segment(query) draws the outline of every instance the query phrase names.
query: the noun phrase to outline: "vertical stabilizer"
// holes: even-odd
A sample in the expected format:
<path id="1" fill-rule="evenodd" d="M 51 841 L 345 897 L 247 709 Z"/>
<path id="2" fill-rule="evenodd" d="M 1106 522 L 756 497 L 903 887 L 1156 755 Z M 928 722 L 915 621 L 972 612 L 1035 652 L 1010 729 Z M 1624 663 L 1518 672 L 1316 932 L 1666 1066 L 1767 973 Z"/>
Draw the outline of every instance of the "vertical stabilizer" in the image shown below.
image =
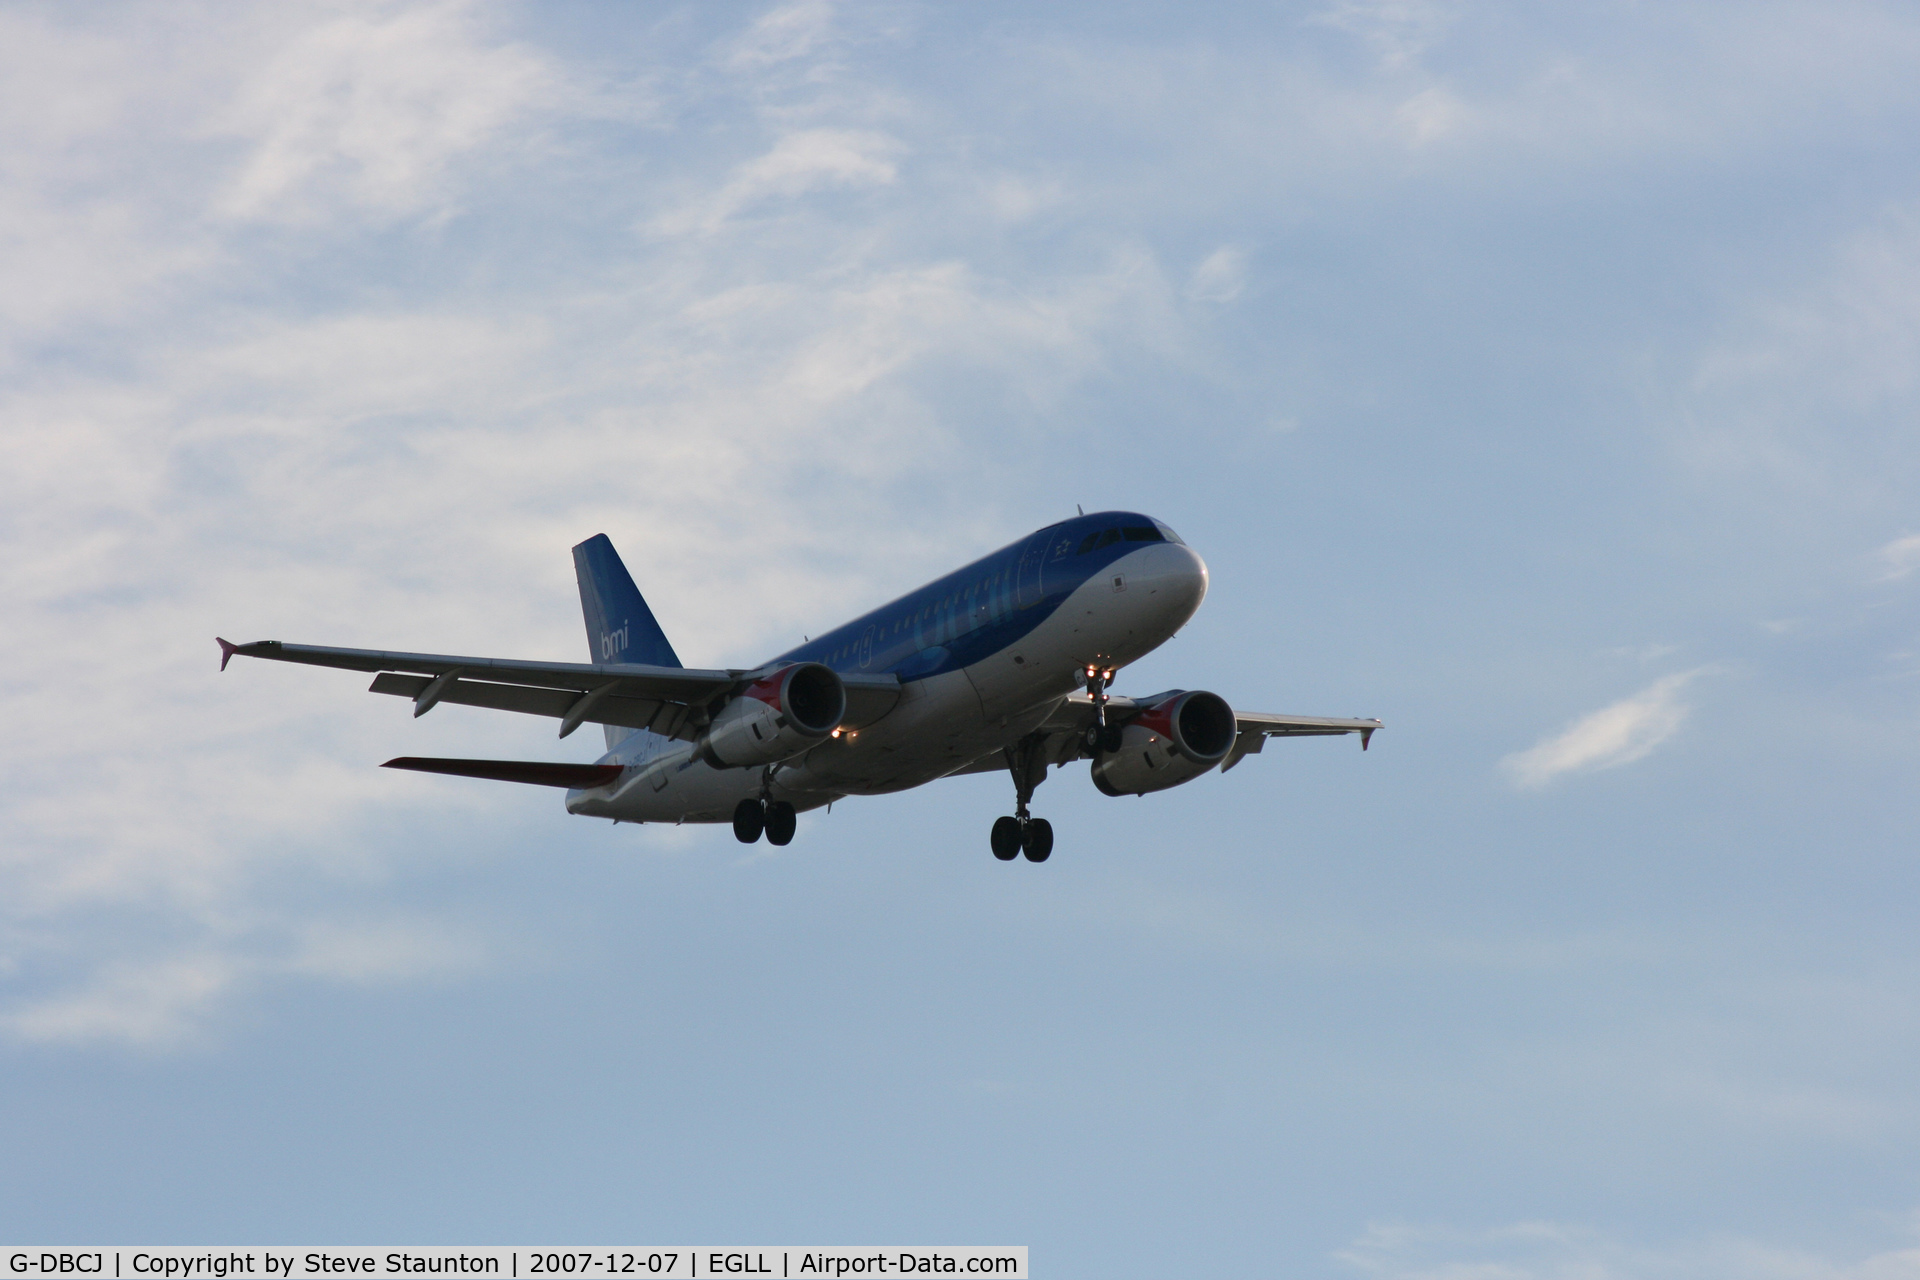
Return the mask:
<path id="1" fill-rule="evenodd" d="M 601 533 L 572 548 L 590 651 L 590 661 L 597 663 L 630 663 L 677 668 L 683 666 L 607 536 Z M 605 726 L 609 750 L 635 731 L 612 725 Z"/>

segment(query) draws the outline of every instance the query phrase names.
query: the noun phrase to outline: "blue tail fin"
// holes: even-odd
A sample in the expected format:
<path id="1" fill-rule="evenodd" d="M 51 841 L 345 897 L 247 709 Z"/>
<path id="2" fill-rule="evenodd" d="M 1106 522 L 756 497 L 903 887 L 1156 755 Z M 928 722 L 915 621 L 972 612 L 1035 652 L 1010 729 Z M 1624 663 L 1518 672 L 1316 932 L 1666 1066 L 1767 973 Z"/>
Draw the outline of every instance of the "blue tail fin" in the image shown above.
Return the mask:
<path id="1" fill-rule="evenodd" d="M 678 668 L 682 665 L 607 536 L 601 533 L 572 548 L 592 660 L 597 663 L 632 663 Z"/>
<path id="2" fill-rule="evenodd" d="M 601 533 L 572 548 L 592 663 L 631 663 L 678 668 L 683 666 L 607 536 Z M 606 727 L 607 746 L 610 750 L 634 730 L 610 725 Z"/>

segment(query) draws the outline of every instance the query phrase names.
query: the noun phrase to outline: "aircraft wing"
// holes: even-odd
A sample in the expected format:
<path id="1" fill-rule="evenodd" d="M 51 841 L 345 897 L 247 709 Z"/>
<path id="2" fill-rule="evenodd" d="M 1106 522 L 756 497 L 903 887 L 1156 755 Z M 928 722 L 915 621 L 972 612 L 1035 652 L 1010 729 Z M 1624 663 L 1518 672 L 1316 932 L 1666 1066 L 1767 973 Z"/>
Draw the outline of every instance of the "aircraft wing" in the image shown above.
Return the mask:
<path id="1" fill-rule="evenodd" d="M 1260 753 L 1267 737 L 1326 736 L 1358 733 L 1363 751 L 1369 746 L 1371 735 L 1383 725 L 1378 719 L 1311 717 L 1235 711 L 1238 737 L 1221 765 L 1221 772 L 1229 771 L 1247 755 Z"/>
<path id="2" fill-rule="evenodd" d="M 1267 737 L 1322 736 L 1359 733 L 1363 751 L 1368 746 L 1372 733 L 1383 726 L 1378 719 L 1360 719 L 1299 716 L 1235 711 L 1237 737 L 1221 765 L 1221 772 L 1234 768 L 1246 755 L 1259 754 Z M 1054 765 L 1064 765 L 1082 756 L 1081 736 L 1094 719 L 1092 700 L 1083 692 L 1069 695 L 1036 731 L 1045 737 L 1040 754 Z M 1110 694 L 1107 703 L 1109 717 L 1123 720 L 1143 705 L 1152 705 L 1164 694 L 1138 700 Z M 994 771 L 1007 767 L 1002 754 L 996 751 L 949 776 Z"/>
<path id="3" fill-rule="evenodd" d="M 336 648 L 265 641 L 239 645 L 220 639 L 223 669 L 234 655 L 377 673 L 369 691 L 412 698 L 417 717 L 442 701 L 560 718 L 562 738 L 583 723 L 613 724 L 649 730 L 674 738 L 693 739 L 706 720 L 705 708 L 717 698 L 730 696 L 759 673 L 732 669 L 707 670 L 633 664 L 577 664 Z M 846 727 L 859 728 L 885 715 L 899 698 L 898 680 L 891 675 L 841 675 L 847 698 Z"/>

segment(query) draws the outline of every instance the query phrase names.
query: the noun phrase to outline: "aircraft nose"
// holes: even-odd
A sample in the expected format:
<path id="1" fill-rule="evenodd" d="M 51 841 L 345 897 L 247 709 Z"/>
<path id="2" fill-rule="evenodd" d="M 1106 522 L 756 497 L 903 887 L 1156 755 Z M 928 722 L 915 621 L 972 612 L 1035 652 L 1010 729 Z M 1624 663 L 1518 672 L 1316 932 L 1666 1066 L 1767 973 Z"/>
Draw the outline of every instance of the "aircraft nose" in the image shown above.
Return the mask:
<path id="1" fill-rule="evenodd" d="M 1171 543 L 1167 549 L 1178 553 L 1178 563 L 1168 570 L 1169 586 L 1173 596 L 1183 610 L 1182 621 L 1192 616 L 1203 601 L 1209 585 L 1209 573 L 1204 560 L 1188 546 Z"/>
<path id="2" fill-rule="evenodd" d="M 1200 556 L 1184 544 L 1160 543 L 1135 554 L 1128 576 L 1128 590 L 1142 592 L 1151 605 L 1158 624 L 1170 633 L 1182 626 L 1199 608 L 1208 589 L 1208 570 Z"/>

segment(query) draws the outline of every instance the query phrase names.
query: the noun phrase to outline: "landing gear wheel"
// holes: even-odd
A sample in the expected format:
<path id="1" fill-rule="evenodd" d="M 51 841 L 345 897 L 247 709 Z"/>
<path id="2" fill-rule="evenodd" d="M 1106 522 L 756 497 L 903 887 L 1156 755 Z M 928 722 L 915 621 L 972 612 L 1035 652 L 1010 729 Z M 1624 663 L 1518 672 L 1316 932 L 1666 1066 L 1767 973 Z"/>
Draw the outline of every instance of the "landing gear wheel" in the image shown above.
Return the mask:
<path id="1" fill-rule="evenodd" d="M 768 842 L 775 846 L 785 846 L 794 838 L 798 816 L 792 804 L 781 801 L 770 801 L 765 808 L 765 832 Z"/>
<path id="2" fill-rule="evenodd" d="M 1096 754 L 1103 750 L 1103 746 L 1106 736 L 1103 727 L 1097 723 L 1088 725 L 1082 735 L 1082 745 L 1084 750 L 1091 754 Z"/>
<path id="3" fill-rule="evenodd" d="M 743 799 L 736 807 L 733 817 L 733 828 L 737 839 L 742 843 L 751 844 L 758 841 L 767 823 L 767 815 L 760 801 L 751 799 Z"/>
<path id="4" fill-rule="evenodd" d="M 1116 753 L 1121 750 L 1124 738 L 1124 725 L 1110 724 L 1102 731 L 1098 749 L 1105 753 Z"/>
<path id="5" fill-rule="evenodd" d="M 1015 859 L 1021 853 L 1022 839 L 1021 825 L 1017 817 L 1003 816 L 994 823 L 990 837 L 992 850 L 997 860 L 1008 861 Z"/>
<path id="6" fill-rule="evenodd" d="M 1030 819 L 1023 834 L 1022 845 L 1026 858 L 1031 862 L 1037 863 L 1046 861 L 1053 849 L 1053 833 L 1050 822 L 1045 819 Z"/>

